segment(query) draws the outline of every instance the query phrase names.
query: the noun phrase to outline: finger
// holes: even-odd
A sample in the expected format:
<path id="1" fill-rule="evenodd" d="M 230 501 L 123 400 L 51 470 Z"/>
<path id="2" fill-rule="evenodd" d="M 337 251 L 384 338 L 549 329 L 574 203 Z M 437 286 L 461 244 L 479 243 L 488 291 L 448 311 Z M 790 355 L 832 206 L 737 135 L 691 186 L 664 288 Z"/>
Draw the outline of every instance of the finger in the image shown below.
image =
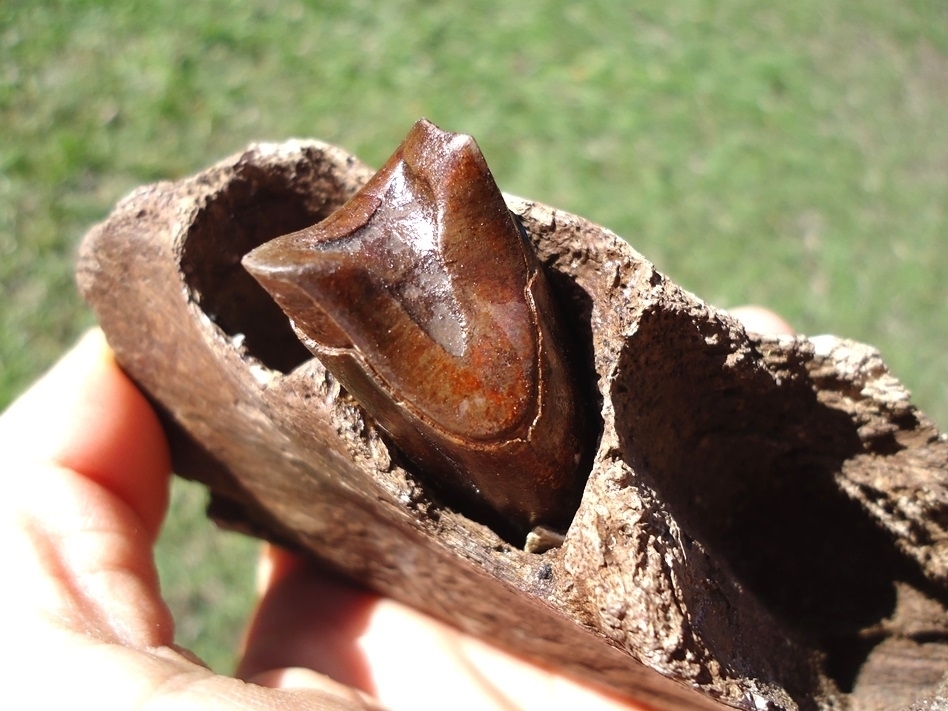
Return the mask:
<path id="1" fill-rule="evenodd" d="M 364 655 L 357 643 L 368 625 L 368 618 L 378 601 L 376 596 L 355 587 L 321 570 L 309 561 L 274 546 L 266 546 L 261 563 L 266 570 L 260 582 L 263 595 L 248 630 L 244 654 L 237 673 L 241 678 L 260 680 L 260 675 L 278 669 L 304 667 L 315 670 L 349 686 L 373 693 L 373 683 Z"/>
<path id="2" fill-rule="evenodd" d="M 627 711 L 640 707 L 523 660 L 463 634 L 453 628 L 395 602 L 366 593 L 332 577 L 304 559 L 273 550 L 266 555 L 266 588 L 249 633 L 240 675 L 260 683 L 280 683 L 283 669 L 310 668 L 371 694 L 389 709 L 420 711 L 439 709 L 535 709 L 545 711 L 579 708 L 602 711 Z"/>
<path id="3" fill-rule="evenodd" d="M 738 319 L 749 333 L 753 333 L 765 335 L 792 335 L 796 332 L 790 324 L 777 314 L 765 308 L 754 305 L 747 305 L 728 310 L 730 315 Z"/>
<path id="4" fill-rule="evenodd" d="M 100 330 L 93 330 L 0 418 L 0 439 L 7 462 L 52 464 L 78 473 L 115 494 L 133 510 L 153 538 L 157 535 L 167 504 L 170 461 L 168 446 L 158 419 L 148 402 L 117 365 Z"/>
<path id="5" fill-rule="evenodd" d="M 9 490 L 4 498 L 3 535 L 5 570 L 16 583 L 8 588 L 8 606 L 39 630 L 54 621 L 53 627 L 139 647 L 172 644 L 173 628 L 169 612 L 161 599 L 151 549 L 166 507 L 169 464 L 167 446 L 157 420 L 148 403 L 115 364 L 100 333 L 95 330 L 86 337 L 0 418 L 0 451 L 4 452 Z"/>
<path id="6" fill-rule="evenodd" d="M 0 498 L 0 538 L 4 553 L 5 592 L 0 617 L 5 649 L 14 653 L 2 657 L 5 676 L 28 691 L 30 708 L 69 708 L 79 699 L 93 699 L 96 709 L 128 709 L 162 704 L 185 709 L 222 708 L 259 711 L 295 709 L 345 711 L 374 708 L 353 691 L 310 677 L 305 690 L 277 691 L 218 676 L 173 647 L 173 624 L 159 593 L 151 547 L 166 506 L 169 463 L 167 448 L 158 421 L 147 402 L 116 366 L 100 333 L 91 333 L 0 418 L 0 451 L 5 452 L 5 495 Z"/>
<path id="7" fill-rule="evenodd" d="M 97 711 L 126 711 L 130 709 L 174 709 L 178 711 L 208 711 L 212 709 L 226 709 L 230 711 L 381 711 L 380 706 L 356 692 L 310 674 L 306 684 L 290 685 L 280 689 L 266 687 L 215 674 L 171 649 L 134 650 L 87 637 L 66 638 L 61 635 L 41 634 L 29 640 L 36 644 L 17 647 L 18 657 L 3 665 L 5 676 L 13 682 L 10 689 L 28 694 L 24 704 L 17 704 L 13 697 L 13 707 L 45 709 L 66 709 L 74 707 L 77 699 L 89 700 Z"/>

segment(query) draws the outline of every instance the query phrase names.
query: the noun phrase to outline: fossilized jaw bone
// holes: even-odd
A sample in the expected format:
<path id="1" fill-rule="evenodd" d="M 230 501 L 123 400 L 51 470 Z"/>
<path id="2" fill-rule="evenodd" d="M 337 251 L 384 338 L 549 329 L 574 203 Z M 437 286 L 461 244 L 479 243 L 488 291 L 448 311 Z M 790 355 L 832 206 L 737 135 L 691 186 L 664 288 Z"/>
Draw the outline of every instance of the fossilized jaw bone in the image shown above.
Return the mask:
<path id="1" fill-rule="evenodd" d="M 520 536 L 539 524 L 564 529 L 577 505 L 587 418 L 551 294 L 537 256 L 506 205 L 473 138 L 448 133 L 423 120 L 418 122 L 386 165 L 346 205 L 321 223 L 263 244 L 244 258 L 245 266 L 285 310 L 302 339 L 392 437 L 397 445 L 462 510 L 496 512 L 503 528 Z"/>
<path id="2" fill-rule="evenodd" d="M 256 246 L 326 218 L 367 184 L 374 172 L 348 153 L 320 142 L 292 141 L 251 147 L 190 179 L 141 187 L 85 239 L 80 265 L 79 286 L 94 309 L 121 365 L 164 411 L 178 474 L 207 483 L 219 503 L 213 514 L 232 525 L 304 550 L 376 590 L 523 655 L 639 698 L 656 709 L 699 708 L 905 708 L 933 692 L 944 673 L 946 648 L 943 530 L 948 440 L 919 414 L 862 345 L 838 340 L 832 348 L 808 338 L 749 339 L 737 323 L 680 289 L 607 229 L 554 208 L 508 196 L 507 203 L 536 248 L 587 366 L 577 371 L 593 394 L 595 453 L 582 499 L 562 545 L 539 556 L 511 547 L 417 480 L 418 467 L 393 454 L 353 401 L 301 344 L 274 302 L 238 264 Z M 817 615 L 797 616 L 785 603 L 819 604 Z M 904 573 L 909 559 L 916 560 L 932 585 Z M 878 635 L 884 640 L 869 652 L 864 644 Z M 769 595 L 765 581 L 776 581 L 779 595 Z M 803 631 L 811 646 L 790 643 Z M 894 580 L 907 591 L 892 600 Z M 881 516 L 886 533 L 872 526 Z"/>

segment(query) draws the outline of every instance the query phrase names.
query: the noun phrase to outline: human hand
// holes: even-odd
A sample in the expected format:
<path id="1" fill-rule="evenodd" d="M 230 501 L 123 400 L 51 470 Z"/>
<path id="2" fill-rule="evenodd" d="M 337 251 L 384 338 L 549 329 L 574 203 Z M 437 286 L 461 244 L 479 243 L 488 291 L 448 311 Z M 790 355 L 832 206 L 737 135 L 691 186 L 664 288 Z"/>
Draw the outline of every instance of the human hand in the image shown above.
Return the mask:
<path id="1" fill-rule="evenodd" d="M 97 710 L 155 707 L 173 703 L 176 709 L 347 709 L 540 708 L 633 709 L 638 707 L 506 654 L 405 607 L 336 581 L 306 560 L 269 547 L 265 550 L 260 603 L 247 635 L 243 659 L 236 678 L 215 674 L 173 643 L 174 625 L 160 592 L 152 551 L 168 502 L 170 458 L 162 428 L 147 401 L 116 365 L 100 332 L 93 331 L 0 418 L 0 448 L 6 460 L 5 494 L 0 503 L 0 534 L 7 568 L 2 621 L 8 689 L 28 694 L 16 707 L 69 708 L 78 700 L 93 701 Z"/>
<path id="2" fill-rule="evenodd" d="M 644 708 L 502 652 L 408 608 L 333 579 L 309 561 L 269 546 L 264 552 L 261 579 L 261 598 L 246 638 L 243 658 L 235 678 L 215 674 L 173 643 L 174 624 L 159 591 L 152 549 L 168 504 L 170 456 L 161 426 L 146 400 L 116 365 L 100 332 L 92 332 L 0 418 L 0 448 L 7 462 L 5 495 L 0 500 L 0 534 L 7 566 L 2 628 L 6 632 L 4 669 L 12 687 L 30 695 L 18 707 L 67 708 L 78 699 L 91 700 L 102 710 L 174 704 L 176 709 L 332 710 L 389 709 L 592 709 L 614 711 Z M 789 332 L 789 327 L 771 313 L 753 310 L 731 312 L 755 332 Z"/>
<path id="3" fill-rule="evenodd" d="M 748 305 L 734 308 L 729 310 L 729 314 L 741 322 L 747 332 L 753 334 L 782 335 L 794 335 L 794 330 L 788 322 L 772 311 L 755 305 Z"/>

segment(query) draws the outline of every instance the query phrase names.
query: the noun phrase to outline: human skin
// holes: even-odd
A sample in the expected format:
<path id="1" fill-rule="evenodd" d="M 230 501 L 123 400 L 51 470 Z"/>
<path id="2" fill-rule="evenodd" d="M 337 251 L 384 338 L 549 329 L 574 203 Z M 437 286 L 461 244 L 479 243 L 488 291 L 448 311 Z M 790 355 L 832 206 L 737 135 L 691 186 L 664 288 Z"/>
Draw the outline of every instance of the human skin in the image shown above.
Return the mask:
<path id="1" fill-rule="evenodd" d="M 0 537 L 6 568 L 2 610 L 4 694 L 13 707 L 70 708 L 79 700 L 93 701 L 98 710 L 141 708 L 278 710 L 409 709 L 518 709 L 614 711 L 646 708 L 512 656 L 399 604 L 337 580 L 310 561 L 270 546 L 263 547 L 258 583 L 260 598 L 250 621 L 235 677 L 210 672 L 194 655 L 174 645 L 174 622 L 160 592 L 153 547 L 167 510 L 170 469 L 168 445 L 154 411 L 116 364 L 101 332 L 92 331 L 0 417 L 0 449 L 5 459 L 5 494 L 0 500 Z M 769 312 L 753 309 L 732 311 L 752 332 L 790 332 L 787 324 Z"/>

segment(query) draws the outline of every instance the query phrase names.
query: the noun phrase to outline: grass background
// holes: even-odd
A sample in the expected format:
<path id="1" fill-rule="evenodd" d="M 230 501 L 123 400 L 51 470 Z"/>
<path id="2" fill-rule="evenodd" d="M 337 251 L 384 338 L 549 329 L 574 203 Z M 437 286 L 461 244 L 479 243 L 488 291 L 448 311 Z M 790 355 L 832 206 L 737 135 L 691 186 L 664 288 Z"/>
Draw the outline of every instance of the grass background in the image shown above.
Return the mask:
<path id="1" fill-rule="evenodd" d="M 754 301 L 777 309 L 805 333 L 831 332 L 874 344 L 936 422 L 948 428 L 948 167 L 948 5 L 941 0 L 802 0 L 778 5 L 747 0 L 614 0 L 435 3 L 418 0 L 324 2 L 128 0 L 110 2 L 3 0 L 0 14 L 0 408 L 58 356 L 93 321 L 71 284 L 78 240 L 122 195 L 141 183 L 189 174 L 255 140 L 316 137 L 337 143 L 379 166 L 419 115 L 477 138 L 502 189 L 583 215 L 617 231 L 679 283 L 720 307 Z M 178 638 L 223 671 L 231 666 L 251 593 L 255 545 L 241 538 L 217 533 L 204 522 L 201 489 L 176 483 L 170 519 L 158 553 L 164 587 L 179 621 Z"/>

